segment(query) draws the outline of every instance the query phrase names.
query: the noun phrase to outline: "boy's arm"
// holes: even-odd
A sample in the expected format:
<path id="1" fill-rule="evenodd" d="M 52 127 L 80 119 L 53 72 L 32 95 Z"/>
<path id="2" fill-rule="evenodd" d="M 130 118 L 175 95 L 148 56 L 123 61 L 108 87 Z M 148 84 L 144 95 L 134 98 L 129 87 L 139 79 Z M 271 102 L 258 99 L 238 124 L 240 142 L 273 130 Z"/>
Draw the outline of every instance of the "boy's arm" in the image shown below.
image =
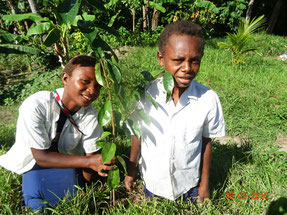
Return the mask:
<path id="1" fill-rule="evenodd" d="M 201 180 L 198 193 L 198 200 L 201 204 L 205 198 L 209 198 L 210 197 L 209 188 L 209 172 L 211 160 L 212 148 L 211 143 L 211 139 L 209 138 L 202 137 L 203 141 L 202 145 L 201 164 Z"/>
<path id="2" fill-rule="evenodd" d="M 133 136 L 131 150 L 130 159 L 127 166 L 127 170 L 128 174 L 125 178 L 125 180 L 124 180 L 126 188 L 130 191 L 131 191 L 132 187 L 133 181 L 136 175 L 136 165 L 140 154 L 141 146 L 141 139 L 139 139 L 135 136 Z"/>

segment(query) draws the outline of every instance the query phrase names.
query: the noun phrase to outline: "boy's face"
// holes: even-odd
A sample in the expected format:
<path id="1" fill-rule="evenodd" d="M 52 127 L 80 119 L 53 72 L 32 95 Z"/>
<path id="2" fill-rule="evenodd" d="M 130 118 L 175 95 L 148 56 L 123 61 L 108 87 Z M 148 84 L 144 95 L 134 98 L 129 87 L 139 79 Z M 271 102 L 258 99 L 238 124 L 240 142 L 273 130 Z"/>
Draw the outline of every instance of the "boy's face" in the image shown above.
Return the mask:
<path id="1" fill-rule="evenodd" d="M 62 77 L 62 81 L 64 85 L 64 92 L 62 100 L 64 104 L 69 110 L 73 112 L 77 111 L 81 107 L 85 107 L 92 103 L 99 95 L 101 87 L 96 80 L 95 75 L 95 67 L 78 67 L 73 70 L 72 74 L 70 75 L 63 73 Z"/>
<path id="2" fill-rule="evenodd" d="M 157 56 L 159 62 L 161 66 L 164 66 L 165 70 L 169 72 L 173 75 L 175 81 L 175 85 L 179 88 L 184 88 L 188 87 L 199 71 L 201 59 L 203 54 L 200 48 L 200 39 L 196 37 L 187 35 L 180 35 L 173 34 L 169 38 L 165 48 L 165 54 L 158 52 Z"/>

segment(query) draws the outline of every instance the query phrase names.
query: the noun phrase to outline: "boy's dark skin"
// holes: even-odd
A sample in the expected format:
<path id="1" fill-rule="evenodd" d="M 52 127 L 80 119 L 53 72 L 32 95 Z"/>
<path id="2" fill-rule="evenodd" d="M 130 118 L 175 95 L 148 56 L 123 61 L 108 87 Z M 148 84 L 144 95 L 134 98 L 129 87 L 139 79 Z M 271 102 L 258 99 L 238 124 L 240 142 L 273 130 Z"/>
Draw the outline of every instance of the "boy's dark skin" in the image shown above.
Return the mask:
<path id="1" fill-rule="evenodd" d="M 200 63 L 203 55 L 203 51 L 200 47 L 200 39 L 194 36 L 173 34 L 169 37 L 168 42 L 165 47 L 164 53 L 158 52 L 157 57 L 160 65 L 164 67 L 166 71 L 170 72 L 173 76 L 175 85 L 171 96 L 175 105 L 177 104 L 182 94 L 187 88 L 198 73 L 200 67 Z M 212 150 L 211 143 L 211 139 L 202 137 L 202 151 L 201 168 L 201 181 L 199 186 L 198 197 L 198 202 L 202 203 L 205 199 L 210 197 L 209 188 L 209 172 L 211 157 Z M 132 188 L 133 181 L 136 175 L 136 164 L 138 160 L 140 154 L 141 146 L 141 140 L 134 136 L 132 142 L 131 153 L 130 158 L 130 162 L 128 166 L 128 174 L 125 178 L 125 186 L 130 192 Z"/>
<path id="2" fill-rule="evenodd" d="M 95 67 L 79 67 L 72 71 L 70 75 L 64 72 L 62 75 L 62 81 L 64 85 L 64 92 L 63 96 L 62 101 L 65 106 L 72 114 L 78 111 L 82 107 L 88 106 L 93 101 L 99 96 L 101 86 L 97 82 L 95 76 Z M 49 150 L 43 150 L 31 148 L 32 154 L 38 165 L 43 167 L 54 168 L 83 168 L 83 176 L 87 181 L 91 181 L 95 170 L 100 176 L 106 177 L 107 175 L 106 171 L 115 169 L 108 164 L 115 163 L 115 158 L 111 161 L 103 165 L 102 157 L 100 154 L 88 153 L 84 156 L 76 155 L 69 155 L 51 151 Z"/>

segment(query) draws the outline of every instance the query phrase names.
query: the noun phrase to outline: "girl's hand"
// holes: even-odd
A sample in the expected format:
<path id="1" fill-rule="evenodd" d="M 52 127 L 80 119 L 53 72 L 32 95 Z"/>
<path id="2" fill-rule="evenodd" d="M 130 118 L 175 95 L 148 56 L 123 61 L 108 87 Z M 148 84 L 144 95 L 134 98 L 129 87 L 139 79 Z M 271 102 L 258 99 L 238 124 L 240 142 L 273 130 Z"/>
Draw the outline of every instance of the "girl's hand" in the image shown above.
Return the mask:
<path id="1" fill-rule="evenodd" d="M 108 166 L 115 163 L 116 163 L 116 157 L 115 157 L 110 161 L 105 164 L 103 164 L 103 162 L 101 154 L 97 154 L 95 155 L 89 156 L 90 159 L 89 160 L 88 168 L 92 169 L 97 172 L 100 176 L 105 177 L 109 176 L 108 175 L 105 171 L 113 170 L 116 169 L 112 166 Z"/>

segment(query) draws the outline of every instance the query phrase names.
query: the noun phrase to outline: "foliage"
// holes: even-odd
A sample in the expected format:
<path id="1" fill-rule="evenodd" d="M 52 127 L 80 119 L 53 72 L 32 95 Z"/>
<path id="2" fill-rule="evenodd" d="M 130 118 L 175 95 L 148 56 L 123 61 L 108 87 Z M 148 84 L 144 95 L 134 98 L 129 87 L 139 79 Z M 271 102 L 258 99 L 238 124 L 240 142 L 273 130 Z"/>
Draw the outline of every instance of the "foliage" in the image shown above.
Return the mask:
<path id="1" fill-rule="evenodd" d="M 263 26 L 265 22 L 264 16 L 260 16 L 260 17 L 252 19 L 253 20 L 248 20 L 240 24 L 236 33 L 227 33 L 228 42 L 219 42 L 218 45 L 221 48 L 230 50 L 232 53 L 232 61 L 233 65 L 239 63 L 245 63 L 245 62 L 239 59 L 243 54 L 251 51 L 255 51 L 257 49 L 248 46 L 248 43 L 252 36 L 252 34 Z"/>

